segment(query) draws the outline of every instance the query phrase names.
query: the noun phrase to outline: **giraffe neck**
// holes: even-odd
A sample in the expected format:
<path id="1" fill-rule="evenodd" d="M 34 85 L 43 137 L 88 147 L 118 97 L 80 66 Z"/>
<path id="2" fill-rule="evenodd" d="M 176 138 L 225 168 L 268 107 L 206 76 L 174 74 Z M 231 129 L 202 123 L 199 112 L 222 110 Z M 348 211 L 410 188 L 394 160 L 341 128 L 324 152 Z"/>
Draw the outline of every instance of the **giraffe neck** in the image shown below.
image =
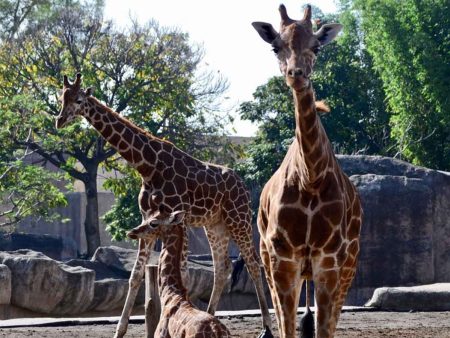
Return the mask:
<path id="1" fill-rule="evenodd" d="M 133 124 L 111 109 L 93 97 L 89 97 L 84 107 L 82 114 L 89 122 L 106 140 L 111 146 L 121 154 L 124 159 L 140 172 L 143 177 L 151 177 L 156 166 L 157 150 L 162 148 L 161 143 L 166 143 Z"/>
<path id="2" fill-rule="evenodd" d="M 333 154 L 331 145 L 319 117 L 316 111 L 314 90 L 313 92 L 312 84 L 305 90 L 300 92 L 293 90 L 295 109 L 295 118 L 296 122 L 295 137 L 298 144 L 298 153 L 294 156 L 299 156 L 301 167 L 300 172 L 301 180 L 303 185 L 314 184 L 324 177 L 328 168 L 333 165 Z"/>
<path id="3" fill-rule="evenodd" d="M 159 271 L 159 290 L 162 307 L 173 306 L 178 305 L 180 301 L 184 301 L 187 300 L 187 292 L 182 280 L 182 269 L 184 269 L 186 264 L 186 260 L 187 238 L 186 227 L 182 225 L 174 225 L 162 235 L 162 239 L 164 246 L 160 256 Z"/>

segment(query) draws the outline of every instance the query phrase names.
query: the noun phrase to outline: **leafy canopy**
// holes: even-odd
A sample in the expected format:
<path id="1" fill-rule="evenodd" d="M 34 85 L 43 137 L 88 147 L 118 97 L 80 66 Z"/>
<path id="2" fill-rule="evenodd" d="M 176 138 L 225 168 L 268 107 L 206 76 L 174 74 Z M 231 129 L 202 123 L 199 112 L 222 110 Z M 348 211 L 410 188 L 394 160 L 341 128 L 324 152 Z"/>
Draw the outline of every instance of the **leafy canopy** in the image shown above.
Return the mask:
<path id="1" fill-rule="evenodd" d="M 392 0 L 378 1 L 371 0 L 367 1 L 355 0 L 353 5 L 361 17 L 364 42 L 374 61 L 372 65 L 382 80 L 387 102 L 393 114 L 390 120 L 392 127 L 392 136 L 396 142 L 396 151 L 398 155 L 414 163 L 440 169 L 450 170 L 450 108 L 448 96 L 450 89 L 450 10 L 450 3 L 446 0 L 404 0 L 400 2 Z"/>
<path id="2" fill-rule="evenodd" d="M 2 102 L 3 124 L 0 128 L 3 136 L 9 139 L 7 153 L 20 153 L 31 152 L 43 163 L 49 163 L 66 173 L 66 178 L 82 181 L 91 199 L 96 203 L 98 168 L 121 169 L 124 175 L 134 175 L 119 163 L 117 154 L 94 129 L 81 119 L 63 130 L 55 130 L 54 117 L 59 113 L 60 105 L 58 101 L 64 73 L 72 78 L 76 72 L 82 72 L 84 85 L 92 87 L 94 95 L 110 107 L 156 135 L 169 139 L 187 151 L 195 150 L 203 156 L 214 153 L 210 146 L 222 144 L 224 140 L 220 136 L 228 119 L 228 114 L 219 111 L 221 94 L 227 89 L 227 82 L 210 70 L 201 67 L 203 53 L 201 48 L 190 42 L 188 35 L 177 30 L 161 27 L 154 20 L 143 25 L 133 21 L 127 28 L 121 28 L 103 19 L 103 1 L 52 0 L 43 1 L 16 1 L 0 0 L 0 17 L 4 19 L 0 26 L 0 97 L 8 98 Z M 85 225 L 88 233 L 98 225 L 98 215 L 94 212 L 87 217 Z M 14 181 L 5 186 L 5 194 L 15 189 Z M 137 183 L 125 189 L 133 195 Z M 128 199 L 136 198 L 137 194 Z M 126 182 L 132 182 L 126 177 Z"/>

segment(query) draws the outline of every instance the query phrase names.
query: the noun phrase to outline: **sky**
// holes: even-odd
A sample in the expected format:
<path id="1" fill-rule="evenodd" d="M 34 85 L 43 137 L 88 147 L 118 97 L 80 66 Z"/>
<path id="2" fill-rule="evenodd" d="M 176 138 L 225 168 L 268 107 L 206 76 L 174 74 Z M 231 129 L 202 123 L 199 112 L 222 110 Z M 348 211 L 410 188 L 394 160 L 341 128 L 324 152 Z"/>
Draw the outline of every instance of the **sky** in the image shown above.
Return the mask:
<path id="1" fill-rule="evenodd" d="M 269 45 L 262 40 L 251 25 L 252 21 L 262 21 L 270 23 L 278 30 L 280 20 L 278 7 L 281 2 L 286 6 L 289 16 L 295 19 L 301 19 L 303 14 L 301 8 L 306 2 L 319 7 L 325 13 L 331 13 L 336 11 L 334 0 L 312 0 L 308 1 L 296 0 L 189 0 L 106 0 L 105 16 L 120 25 L 127 25 L 132 17 L 143 23 L 153 19 L 163 26 L 175 27 L 189 34 L 191 42 L 202 45 L 205 55 L 202 64 L 210 69 L 221 73 L 229 81 L 229 89 L 225 94 L 227 107 L 233 107 L 232 113 L 236 118 L 234 125 L 229 127 L 230 134 L 242 136 L 253 136 L 258 127 L 248 121 L 241 121 L 236 111 L 241 102 L 252 100 L 252 94 L 259 85 L 265 84 L 270 77 L 280 75 L 277 61 Z"/>

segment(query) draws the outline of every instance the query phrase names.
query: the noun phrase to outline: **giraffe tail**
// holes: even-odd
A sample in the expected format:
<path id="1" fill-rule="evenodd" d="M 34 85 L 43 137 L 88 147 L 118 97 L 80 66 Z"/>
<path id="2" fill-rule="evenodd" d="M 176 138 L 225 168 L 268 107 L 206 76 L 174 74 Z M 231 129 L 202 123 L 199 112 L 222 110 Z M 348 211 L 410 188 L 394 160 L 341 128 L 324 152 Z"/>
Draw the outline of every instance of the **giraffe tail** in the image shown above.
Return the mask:
<path id="1" fill-rule="evenodd" d="M 300 337 L 303 338 L 314 338 L 315 334 L 314 319 L 314 317 L 309 307 L 310 303 L 309 283 L 311 281 L 307 280 L 305 281 L 306 293 L 306 308 L 305 312 L 300 319 Z"/>
<path id="2" fill-rule="evenodd" d="M 231 280 L 230 293 L 238 283 L 239 279 L 245 265 L 245 262 L 240 253 L 238 257 L 239 258 L 237 258 L 233 268 L 231 279 Z"/>

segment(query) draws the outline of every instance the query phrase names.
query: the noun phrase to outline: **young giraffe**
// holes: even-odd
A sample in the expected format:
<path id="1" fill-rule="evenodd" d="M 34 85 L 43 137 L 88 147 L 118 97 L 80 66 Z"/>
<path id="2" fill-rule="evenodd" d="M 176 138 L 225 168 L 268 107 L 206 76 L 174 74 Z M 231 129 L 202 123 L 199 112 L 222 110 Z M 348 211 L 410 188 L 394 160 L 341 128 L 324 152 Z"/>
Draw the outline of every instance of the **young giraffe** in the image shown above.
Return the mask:
<path id="1" fill-rule="evenodd" d="M 252 24 L 264 41 L 271 44 L 278 58 L 281 71 L 292 90 L 295 104 L 295 116 L 296 122 L 295 137 L 280 167 L 266 184 L 261 195 L 258 225 L 261 236 L 260 249 L 273 301 L 281 337 L 294 337 L 296 328 L 296 312 L 303 280 L 314 280 L 316 307 L 316 335 L 321 338 L 333 337 L 344 300 L 355 274 L 359 245 L 359 237 L 362 215 L 359 197 L 354 187 L 338 165 L 325 131 L 317 115 L 313 89 L 310 78 L 318 50 L 333 40 L 342 28 L 340 24 L 326 24 L 314 33 L 311 22 L 311 6 L 306 7 L 303 20 L 291 20 L 284 5 L 280 5 L 281 25 L 279 34 L 269 23 L 256 22 Z M 313 336 L 314 325 L 310 322 L 302 328 L 304 335 Z M 308 333 L 306 327 L 312 327 Z"/>
<path id="2" fill-rule="evenodd" d="M 160 139 L 136 126 L 91 96 L 91 89 L 81 90 L 81 75 L 77 73 L 77 78 L 72 85 L 64 75 L 61 112 L 56 120 L 56 128 L 62 128 L 78 116 L 83 116 L 142 176 L 142 185 L 139 197 L 139 205 L 144 221 L 155 211 L 159 203 L 163 203 L 173 210 L 190 210 L 185 223 L 194 226 L 204 226 L 213 257 L 214 273 L 214 285 L 207 312 L 214 314 L 231 268 L 228 250 L 230 238 L 235 241 L 244 259 L 255 287 L 262 314 L 263 328 L 269 328 L 267 337 L 270 337 L 271 320 L 264 294 L 258 255 L 253 244 L 249 194 L 240 178 L 230 169 L 220 166 L 203 162 L 190 156 L 176 147 L 171 143 Z M 116 330 L 116 337 L 123 337 L 126 332 L 129 318 L 144 272 L 144 268 L 152 248 L 151 244 L 143 240 L 139 240 L 139 252 L 129 282 L 129 290 L 122 314 Z"/>
<path id="3" fill-rule="evenodd" d="M 183 285 L 182 268 L 185 264 L 187 247 L 187 236 L 186 227 L 182 224 L 185 213 L 184 211 L 177 211 L 170 213 L 165 206 L 161 205 L 159 209 L 139 226 L 130 231 L 127 235 L 133 239 L 143 239 L 150 243 L 155 241 L 158 237 L 162 240 L 164 247 L 161 253 L 158 271 L 158 284 L 162 310 L 161 315 L 155 334 L 156 338 L 184 337 L 189 338 L 222 338 L 230 337 L 229 331 L 219 320 L 210 314 L 196 309 L 188 299 L 186 290 Z"/>

